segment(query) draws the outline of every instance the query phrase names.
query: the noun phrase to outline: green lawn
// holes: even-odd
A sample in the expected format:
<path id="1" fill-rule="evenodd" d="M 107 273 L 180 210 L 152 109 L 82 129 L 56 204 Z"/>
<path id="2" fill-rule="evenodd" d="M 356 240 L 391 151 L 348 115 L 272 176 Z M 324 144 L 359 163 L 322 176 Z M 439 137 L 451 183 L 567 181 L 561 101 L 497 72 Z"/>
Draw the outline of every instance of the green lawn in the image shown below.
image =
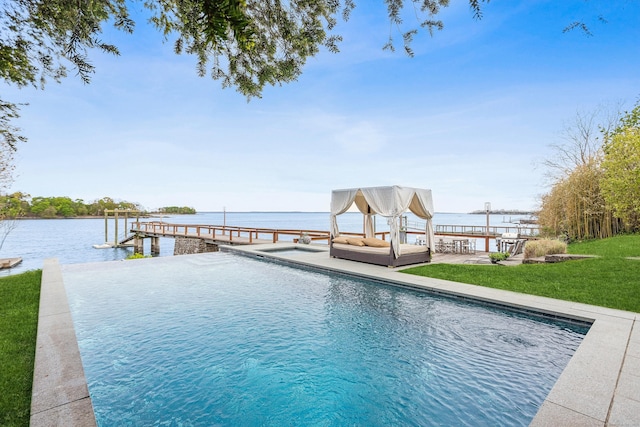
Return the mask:
<path id="1" fill-rule="evenodd" d="M 640 312 L 640 259 L 634 260 L 626 257 L 640 257 L 640 235 L 626 235 L 612 238 L 571 244 L 568 249 L 569 253 L 598 255 L 598 258 L 551 264 L 526 264 L 515 266 L 485 265 L 464 265 L 436 264 L 406 269 L 402 272 L 412 274 L 548 297 L 636 312 Z"/>
<path id="2" fill-rule="evenodd" d="M 29 426 L 30 410 L 36 340 L 40 287 L 42 270 L 36 270 L 13 276 L 0 278 L 0 426 Z"/>

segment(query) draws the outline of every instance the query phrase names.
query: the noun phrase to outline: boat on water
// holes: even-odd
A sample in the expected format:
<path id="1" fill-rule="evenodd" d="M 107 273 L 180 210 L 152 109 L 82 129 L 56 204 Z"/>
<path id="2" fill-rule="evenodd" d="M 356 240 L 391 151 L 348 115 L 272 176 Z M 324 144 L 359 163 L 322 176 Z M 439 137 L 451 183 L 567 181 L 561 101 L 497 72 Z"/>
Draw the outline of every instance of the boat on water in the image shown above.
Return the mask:
<path id="1" fill-rule="evenodd" d="M 95 244 L 91 246 L 96 249 L 104 249 L 117 247 L 111 242 L 106 242 L 103 244 Z M 133 247 L 134 245 L 135 244 L 131 241 L 122 241 L 116 246 L 119 247 Z"/>
<path id="2" fill-rule="evenodd" d="M 95 244 L 94 243 L 93 248 L 98 249 L 102 249 L 113 248 L 114 245 L 112 243 L 106 242 L 107 243 L 99 244 Z"/>

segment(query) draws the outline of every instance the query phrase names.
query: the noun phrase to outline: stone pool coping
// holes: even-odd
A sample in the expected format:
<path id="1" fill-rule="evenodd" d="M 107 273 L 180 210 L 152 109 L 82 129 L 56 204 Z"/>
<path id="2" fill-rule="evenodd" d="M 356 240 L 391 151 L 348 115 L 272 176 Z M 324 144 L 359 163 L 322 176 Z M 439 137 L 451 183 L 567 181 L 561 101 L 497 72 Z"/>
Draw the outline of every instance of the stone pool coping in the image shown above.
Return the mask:
<path id="1" fill-rule="evenodd" d="M 592 326 L 537 413 L 530 426 L 629 426 L 640 425 L 640 333 L 639 314 L 576 303 L 400 273 L 401 268 L 390 268 L 339 259 L 329 258 L 327 246 L 316 252 L 299 250 L 283 253 L 272 250 L 301 248 L 297 244 L 278 243 L 262 245 L 227 247 L 221 249 L 249 256 L 271 259 L 317 269 L 348 274 L 509 307 L 525 311 L 581 321 L 592 322 Z M 85 378 L 68 304 L 61 269 L 56 259 L 44 260 L 31 412 L 31 426 L 92 426 L 96 424 Z M 136 262 L 162 262 L 162 258 L 136 260 Z M 211 253 L 192 256 L 211 256 Z"/>
<path id="2" fill-rule="evenodd" d="M 35 427 L 53 426 L 82 427 L 96 426 L 95 416 L 88 390 L 60 267 L 56 259 L 46 259 L 43 266 L 41 286 L 31 406 L 30 426 Z"/>

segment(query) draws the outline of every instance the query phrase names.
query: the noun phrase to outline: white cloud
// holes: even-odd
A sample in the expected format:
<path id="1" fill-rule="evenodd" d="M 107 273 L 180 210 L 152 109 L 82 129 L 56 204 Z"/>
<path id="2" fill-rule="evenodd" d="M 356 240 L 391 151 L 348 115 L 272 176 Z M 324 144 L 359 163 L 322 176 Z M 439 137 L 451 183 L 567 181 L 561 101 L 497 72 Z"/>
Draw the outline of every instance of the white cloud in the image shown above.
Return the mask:
<path id="1" fill-rule="evenodd" d="M 365 121 L 361 121 L 351 124 L 343 123 L 342 129 L 338 130 L 335 135 L 335 139 L 345 150 L 347 155 L 369 154 L 380 153 L 385 146 L 387 139 L 379 128 L 371 122 Z"/>

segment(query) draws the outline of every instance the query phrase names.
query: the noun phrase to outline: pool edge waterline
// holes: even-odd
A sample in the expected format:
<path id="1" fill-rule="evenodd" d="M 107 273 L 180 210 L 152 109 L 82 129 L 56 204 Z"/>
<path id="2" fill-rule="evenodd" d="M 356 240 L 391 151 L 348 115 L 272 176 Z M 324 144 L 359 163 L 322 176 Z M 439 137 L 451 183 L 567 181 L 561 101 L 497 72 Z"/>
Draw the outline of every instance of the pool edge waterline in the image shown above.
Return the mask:
<path id="1" fill-rule="evenodd" d="M 614 421 L 631 423 L 638 421 L 628 419 L 634 411 L 625 410 L 627 402 L 622 399 L 614 400 L 618 385 L 624 385 L 630 373 L 624 369 L 624 363 L 629 354 L 640 355 L 640 334 L 637 327 L 632 337 L 633 324 L 638 319 L 635 313 L 626 312 L 526 295 L 398 273 L 399 270 L 330 258 L 326 251 L 297 254 L 293 259 L 276 252 L 260 252 L 257 247 L 228 248 L 241 254 L 274 259 L 293 264 L 362 277 L 393 284 L 445 294 L 456 295 L 472 300 L 499 304 L 563 318 L 594 322 L 591 329 L 544 401 L 531 425 L 543 425 L 562 424 L 569 420 L 575 423 L 599 425 Z M 69 416 L 64 425 L 86 425 L 86 418 L 79 424 L 80 417 L 86 416 L 86 408 L 75 410 L 83 400 L 68 395 L 66 406 L 58 402 L 58 416 Z M 64 298 L 64 304 L 67 304 L 61 268 L 56 260 L 46 260 L 43 272 L 43 289 L 46 281 L 59 282 Z M 60 312 L 55 308 L 60 302 L 59 291 L 57 296 L 41 298 L 41 313 Z M 37 368 L 34 372 L 34 397 L 32 409 L 41 396 L 36 396 L 36 381 L 51 387 L 49 379 L 35 377 L 48 374 Z M 39 322 L 37 352 L 48 353 L 41 347 L 40 326 Z M 39 425 L 37 414 L 32 410 L 31 425 Z M 78 352 L 72 323 L 73 344 Z M 42 343 L 50 343 L 52 338 L 43 338 Z M 52 369 L 60 368 L 54 363 L 48 363 Z M 82 373 L 82 365 L 78 356 L 79 370 Z M 57 331 L 48 331 L 56 335 Z"/>

